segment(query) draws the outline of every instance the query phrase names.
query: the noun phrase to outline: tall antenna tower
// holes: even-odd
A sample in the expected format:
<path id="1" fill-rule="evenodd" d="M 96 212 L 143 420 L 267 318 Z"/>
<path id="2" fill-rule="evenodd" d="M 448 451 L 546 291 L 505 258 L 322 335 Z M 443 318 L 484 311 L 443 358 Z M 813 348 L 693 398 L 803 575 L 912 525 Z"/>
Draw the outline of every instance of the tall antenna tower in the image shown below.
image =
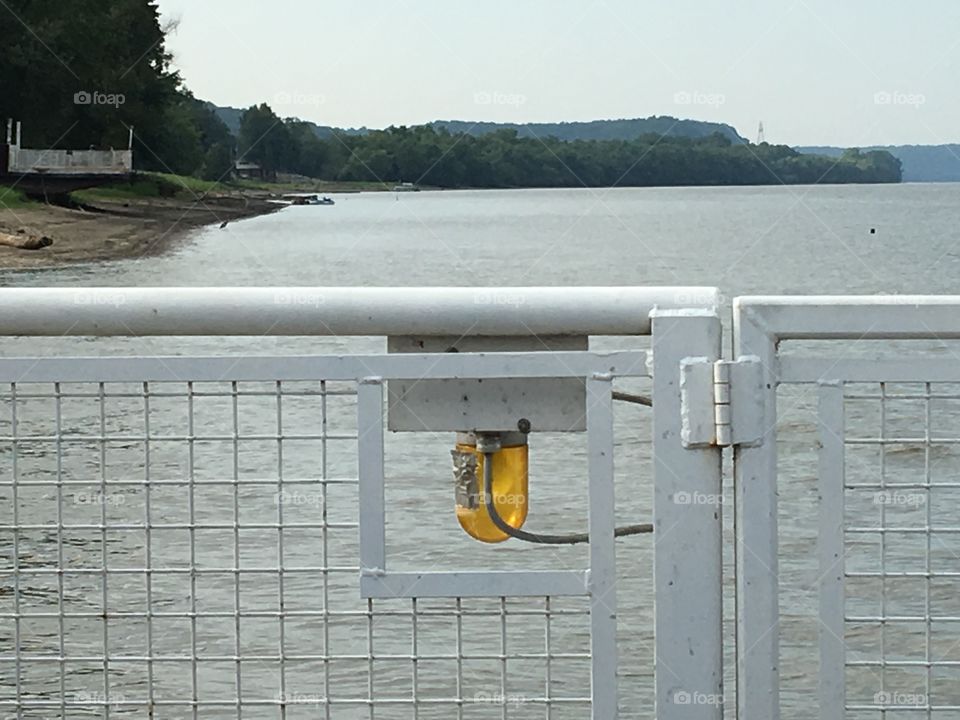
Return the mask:
<path id="1" fill-rule="evenodd" d="M 760 121 L 758 130 L 757 143 L 758 145 L 766 142 L 765 138 L 765 134 L 764 125 L 762 121 Z"/>

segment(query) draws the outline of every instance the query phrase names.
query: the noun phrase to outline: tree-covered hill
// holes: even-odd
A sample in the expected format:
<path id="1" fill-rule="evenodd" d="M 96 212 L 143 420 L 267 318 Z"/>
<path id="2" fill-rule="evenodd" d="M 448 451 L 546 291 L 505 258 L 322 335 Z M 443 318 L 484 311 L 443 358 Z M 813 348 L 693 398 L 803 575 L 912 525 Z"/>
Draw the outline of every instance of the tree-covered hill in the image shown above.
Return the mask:
<path id="1" fill-rule="evenodd" d="M 669 116 L 658 116 L 645 118 L 552 123 L 504 123 L 452 120 L 439 120 L 427 124 L 437 130 L 445 130 L 452 134 L 486 135 L 501 130 L 514 130 L 521 138 L 543 138 L 552 137 L 562 140 L 633 140 L 644 135 L 659 135 L 670 137 L 704 138 L 718 133 L 735 143 L 747 143 L 733 127 L 727 124 L 677 118 Z M 210 107 L 234 134 L 238 134 L 244 110 L 227 106 L 217 106 L 210 103 Z M 365 127 L 357 128 L 337 128 L 309 123 L 320 139 L 327 139 L 334 135 L 363 135 L 373 131 Z"/>
<path id="2" fill-rule="evenodd" d="M 400 180 L 442 187 L 546 187 L 889 182 L 900 181 L 900 162 L 885 152 L 847 153 L 838 158 L 801 154 L 785 146 L 750 145 L 729 126 L 666 117 L 574 123 L 501 126 L 491 123 L 438 122 L 427 126 L 340 130 L 292 118 L 280 119 L 266 103 L 242 110 L 214 107 L 193 97 L 172 65 L 154 0 L 60 0 L 56 3 L 33 0 L 4 0 L 0 5 L 0 118 L 12 117 L 24 121 L 24 144 L 30 147 L 87 148 L 126 147 L 129 129 L 135 128 L 134 161 L 136 169 L 164 171 L 216 180 L 228 177 L 238 159 L 258 163 L 269 177 L 282 171 L 328 180 L 381 182 L 388 187 Z"/>
<path id="3" fill-rule="evenodd" d="M 239 135 L 243 117 L 247 109 L 237 108 L 229 106 L 219 106 L 208 102 L 207 107 L 214 112 L 230 131 L 233 135 Z M 325 140 L 337 135 L 341 136 L 366 134 L 372 131 L 366 127 L 356 128 L 336 128 L 307 121 L 298 120 L 305 126 L 310 129 L 321 139 Z"/>
<path id="4" fill-rule="evenodd" d="M 655 135 L 669 137 L 704 138 L 718 133 L 734 143 L 746 143 L 732 126 L 725 124 L 663 116 L 653 116 L 646 118 L 599 120 L 582 122 L 540 123 L 503 123 L 442 120 L 430 124 L 437 128 L 442 128 L 452 133 L 466 133 L 479 136 L 506 129 L 515 130 L 519 137 L 542 138 L 552 137 L 562 140 L 632 140 L 645 135 Z"/>
<path id="5" fill-rule="evenodd" d="M 442 187 L 544 187 L 688 185 L 726 185 L 900 182 L 899 163 L 886 153 L 848 153 L 839 159 L 804 155 L 784 146 L 754 145 L 717 133 L 697 138 L 650 133 L 627 140 L 565 140 L 551 136 L 521 136 L 516 129 L 504 128 L 489 133 L 477 134 L 451 131 L 434 125 L 343 131 L 293 119 L 281 121 L 266 104 L 243 112 L 238 121 L 239 153 L 272 171 L 288 171 L 329 180 L 381 182 L 388 186 L 401 180 Z"/>
<path id="6" fill-rule="evenodd" d="M 647 135 L 631 140 L 581 140 L 568 142 L 554 138 L 521 138 L 514 130 L 502 130 L 482 136 L 456 135 L 429 127 L 390 129 L 338 140 L 346 162 L 335 173 L 343 180 L 400 179 L 447 187 L 572 187 L 795 184 L 900 182 L 899 162 L 887 153 L 849 154 L 839 159 L 802 155 L 785 146 L 735 144 L 720 134 L 704 138 L 682 138 Z"/>
<path id="7" fill-rule="evenodd" d="M 378 181 L 387 186 L 401 180 L 448 188 L 599 187 L 609 186 L 736 185 L 899 182 L 899 162 L 889 154 L 849 152 L 839 158 L 803 155 L 785 146 L 739 144 L 720 134 L 699 138 L 673 137 L 651 134 L 631 140 L 574 140 L 520 137 L 516 130 L 504 129 L 484 135 L 456 134 L 430 126 L 398 127 L 352 135 L 333 134 L 327 140 L 319 139 L 312 124 L 291 120 L 281 121 L 266 104 L 248 110 L 242 118 L 238 140 L 241 155 L 272 171 L 290 171 L 317 178 L 346 181 Z"/>
<path id="8" fill-rule="evenodd" d="M 0 5 L 0 119 L 14 118 L 23 122 L 24 144 L 30 147 L 87 148 L 126 148 L 131 127 L 135 129 L 135 160 L 137 168 L 217 177 L 230 171 L 233 140 L 224 124 L 202 103 L 193 98 L 171 66 L 171 58 L 165 47 L 165 34 L 156 5 L 148 0 L 59 0 L 53 3 L 30 0 L 5 0 Z"/>

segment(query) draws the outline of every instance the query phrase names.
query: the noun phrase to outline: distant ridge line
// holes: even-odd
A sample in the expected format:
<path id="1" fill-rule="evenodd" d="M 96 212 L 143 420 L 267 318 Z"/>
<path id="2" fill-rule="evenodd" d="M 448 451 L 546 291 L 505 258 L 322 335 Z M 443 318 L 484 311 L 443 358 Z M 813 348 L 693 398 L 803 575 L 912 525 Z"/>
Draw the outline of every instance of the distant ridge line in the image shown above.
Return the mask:
<path id="1" fill-rule="evenodd" d="M 522 137 L 555 137 L 561 140 L 633 140 L 643 135 L 653 134 L 674 137 L 700 138 L 719 133 L 737 145 L 748 142 L 733 127 L 727 124 L 665 116 L 652 116 L 647 118 L 629 118 L 549 123 L 505 123 L 482 121 L 452 120 L 438 120 L 425 124 L 438 129 L 442 128 L 452 133 L 467 133 L 478 136 L 501 130 L 514 130 Z M 209 103 L 210 107 L 235 135 L 239 132 L 240 122 L 244 109 L 220 106 Z M 372 128 L 335 128 L 306 121 L 321 139 L 327 139 L 335 133 L 345 135 L 362 135 L 372 132 Z"/>
<path id="2" fill-rule="evenodd" d="M 608 119 L 588 121 L 573 121 L 554 123 L 514 123 L 476 122 L 453 120 L 439 120 L 429 124 L 435 127 L 442 127 L 451 132 L 463 132 L 475 135 L 481 135 L 504 129 L 514 130 L 522 137 L 555 137 L 561 140 L 633 140 L 643 135 L 656 135 L 697 138 L 719 133 L 735 144 L 743 144 L 747 142 L 733 127 L 727 124 L 665 116 L 653 116 L 645 118 Z"/>

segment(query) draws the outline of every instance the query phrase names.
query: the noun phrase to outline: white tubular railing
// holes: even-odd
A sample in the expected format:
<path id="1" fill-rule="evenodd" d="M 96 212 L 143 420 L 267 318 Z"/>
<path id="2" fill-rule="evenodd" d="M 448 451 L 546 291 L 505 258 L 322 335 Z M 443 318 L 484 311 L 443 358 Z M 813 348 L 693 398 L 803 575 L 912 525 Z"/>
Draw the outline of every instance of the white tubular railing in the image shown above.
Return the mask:
<path id="1" fill-rule="evenodd" d="M 897 339 L 960 338 L 960 296 L 880 295 L 876 296 L 742 296 L 734 300 L 734 332 L 751 332 L 750 327 L 777 340 L 807 339 Z"/>
<path id="2" fill-rule="evenodd" d="M 650 312 L 654 309 L 694 308 L 717 309 L 718 290 L 698 287 L 652 288 L 615 287 L 419 288 L 271 287 L 249 288 L 117 288 L 0 288 L 0 335 L 73 336 L 189 335 L 236 336 L 328 335 L 349 336 L 416 335 L 534 336 L 539 335 L 645 335 L 651 332 Z"/>

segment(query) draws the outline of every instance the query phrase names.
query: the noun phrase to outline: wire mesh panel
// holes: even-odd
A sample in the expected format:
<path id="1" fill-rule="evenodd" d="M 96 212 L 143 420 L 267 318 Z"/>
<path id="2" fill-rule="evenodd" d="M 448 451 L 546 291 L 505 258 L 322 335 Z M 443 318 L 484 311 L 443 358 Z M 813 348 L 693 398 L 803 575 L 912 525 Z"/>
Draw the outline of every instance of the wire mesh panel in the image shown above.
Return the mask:
<path id="1" fill-rule="evenodd" d="M 588 598 L 535 598 L 361 600 L 358 589 L 356 385 L 321 381 L 12 383 L 0 392 L 0 713 L 16 718 L 139 717 L 172 718 L 583 718 L 590 714 L 590 623 Z"/>
<path id="2" fill-rule="evenodd" d="M 847 385 L 844 402 L 847 430 L 843 440 L 845 454 L 844 573 L 845 592 L 846 700 L 850 718 L 960 718 L 960 524 L 956 510 L 960 505 L 960 481 L 956 470 L 960 456 L 960 387 L 952 383 L 864 383 Z"/>

